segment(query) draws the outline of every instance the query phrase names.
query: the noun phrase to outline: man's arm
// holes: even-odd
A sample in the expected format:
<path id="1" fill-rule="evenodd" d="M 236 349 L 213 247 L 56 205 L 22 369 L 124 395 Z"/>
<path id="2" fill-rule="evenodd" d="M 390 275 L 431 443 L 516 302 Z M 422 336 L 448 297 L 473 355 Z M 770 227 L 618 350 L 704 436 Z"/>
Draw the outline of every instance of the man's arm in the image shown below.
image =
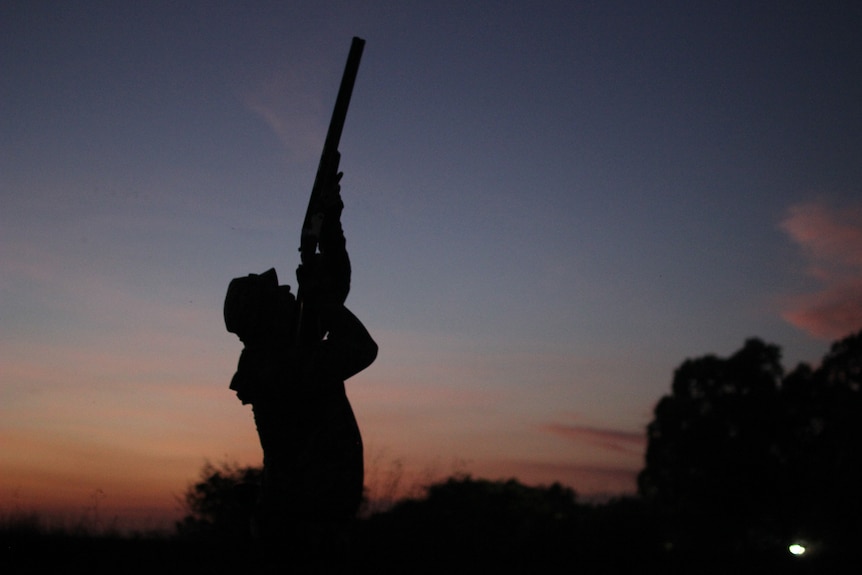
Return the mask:
<path id="1" fill-rule="evenodd" d="M 328 330 L 327 339 L 321 342 L 322 360 L 327 369 L 332 369 L 339 380 L 346 380 L 371 365 L 377 357 L 378 347 L 361 321 L 343 305 L 327 307 L 324 320 Z"/>

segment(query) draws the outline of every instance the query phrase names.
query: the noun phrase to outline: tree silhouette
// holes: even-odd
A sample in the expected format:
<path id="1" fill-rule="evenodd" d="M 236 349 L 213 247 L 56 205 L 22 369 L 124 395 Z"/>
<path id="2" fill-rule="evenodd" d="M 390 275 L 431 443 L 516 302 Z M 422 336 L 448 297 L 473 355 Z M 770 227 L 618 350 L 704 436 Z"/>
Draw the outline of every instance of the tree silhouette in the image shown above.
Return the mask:
<path id="1" fill-rule="evenodd" d="M 859 532 L 862 449 L 862 392 L 860 386 L 862 367 L 862 332 L 835 343 L 816 370 L 803 363 L 785 377 L 779 348 L 758 339 L 747 339 L 742 349 L 725 359 L 710 355 L 685 361 L 674 373 L 671 394 L 659 400 L 647 430 L 648 442 L 645 467 L 638 479 L 639 494 L 658 507 L 679 527 L 678 540 L 687 537 L 724 541 L 738 546 L 771 544 L 805 533 L 834 538 L 839 524 L 843 533 Z"/>
<path id="2" fill-rule="evenodd" d="M 789 479 L 784 489 L 786 499 L 794 499 L 795 520 L 813 532 L 834 540 L 849 538 L 862 532 L 862 407 L 862 331 L 833 344 L 816 370 L 802 364 L 787 376 L 783 388 L 783 414 L 787 423 L 783 439 L 783 450 L 786 475 Z"/>

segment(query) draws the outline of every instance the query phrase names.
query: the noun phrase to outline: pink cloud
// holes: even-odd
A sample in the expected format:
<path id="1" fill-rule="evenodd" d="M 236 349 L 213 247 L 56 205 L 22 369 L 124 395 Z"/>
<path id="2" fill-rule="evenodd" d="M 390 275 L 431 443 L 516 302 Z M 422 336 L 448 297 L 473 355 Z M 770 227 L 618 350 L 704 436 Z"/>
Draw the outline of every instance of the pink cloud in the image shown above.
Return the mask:
<path id="1" fill-rule="evenodd" d="M 320 67 L 310 61 L 294 61 L 291 68 L 283 67 L 269 71 L 267 75 L 259 79 L 253 89 L 244 94 L 245 105 L 252 112 L 260 117 L 275 134 L 294 159 L 303 160 L 313 159 L 318 154 L 326 132 L 326 124 L 330 104 L 325 103 L 326 99 L 323 78 L 313 72 Z M 336 95 L 334 92 L 331 96 L 333 104 Z"/>
<path id="2" fill-rule="evenodd" d="M 792 206 L 780 226 L 802 250 L 808 264 L 807 273 L 823 284 L 819 292 L 789 297 L 781 316 L 790 323 L 816 337 L 829 340 L 846 336 L 862 327 L 862 206 L 853 206 L 840 210 L 821 202 L 812 202 Z"/>
<path id="3" fill-rule="evenodd" d="M 634 452 L 641 453 L 645 445 L 645 432 L 633 432 L 579 425 L 570 425 L 554 423 L 543 426 L 543 430 L 571 441 L 590 443 L 607 449 L 629 453 Z"/>

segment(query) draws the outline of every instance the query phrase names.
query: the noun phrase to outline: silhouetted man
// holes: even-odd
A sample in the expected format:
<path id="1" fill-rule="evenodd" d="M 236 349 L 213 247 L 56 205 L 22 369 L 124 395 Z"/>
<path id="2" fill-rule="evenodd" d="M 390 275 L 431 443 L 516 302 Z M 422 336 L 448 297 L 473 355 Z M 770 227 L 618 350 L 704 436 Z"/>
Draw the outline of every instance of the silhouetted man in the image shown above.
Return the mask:
<path id="1" fill-rule="evenodd" d="M 363 449 L 359 429 L 345 392 L 344 381 L 369 366 L 376 358 L 377 346 L 361 322 L 344 305 L 350 286 L 350 264 L 340 220 L 342 205 L 336 178 L 336 185 L 324 198 L 324 218 L 319 241 L 320 253 L 297 268 L 297 276 L 303 295 L 302 310 L 287 285 L 279 287 L 275 269 L 233 280 L 228 289 L 224 311 L 227 330 L 238 335 L 244 344 L 237 371 L 230 386 L 244 404 L 251 404 L 264 458 L 264 470 L 257 512 L 257 524 L 260 535 L 273 547 L 302 552 L 314 548 L 326 553 L 329 545 L 337 545 L 345 527 L 355 518 L 363 493 Z M 302 329 L 296 327 L 301 313 Z"/>

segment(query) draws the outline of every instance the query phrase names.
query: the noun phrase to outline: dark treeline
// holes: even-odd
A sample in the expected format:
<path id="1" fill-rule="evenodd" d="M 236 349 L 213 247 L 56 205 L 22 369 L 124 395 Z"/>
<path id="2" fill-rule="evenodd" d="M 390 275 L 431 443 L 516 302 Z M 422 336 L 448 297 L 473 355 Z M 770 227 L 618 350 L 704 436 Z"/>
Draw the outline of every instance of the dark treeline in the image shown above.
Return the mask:
<path id="1" fill-rule="evenodd" d="M 297 573 L 309 568 L 325 572 L 428 573 L 502 570 L 537 573 L 698 573 L 757 572 L 810 573 L 843 572 L 861 564 L 855 544 L 862 535 L 862 336 L 862 331 L 833 344 L 818 366 L 800 365 L 787 372 L 781 364 L 781 348 L 756 339 L 747 340 L 739 351 L 725 358 L 709 355 L 684 361 L 674 372 L 670 393 L 657 402 L 647 433 L 646 463 L 638 478 L 638 494 L 599 504 L 582 503 L 574 490 L 558 484 L 533 488 L 514 480 L 492 481 L 460 475 L 425 487 L 424 496 L 400 501 L 388 509 L 363 516 L 338 557 L 330 556 L 313 565 L 297 565 Z M 59 549 L 70 564 L 87 566 L 91 572 L 266 572 L 266 561 L 257 553 L 252 519 L 260 468 L 207 466 L 185 495 L 186 517 L 177 524 L 176 535 L 159 539 L 54 537 L 49 546 L 43 537 L 6 530 L 1 552 L 3 561 L 30 567 L 2 572 L 38 572 L 38 563 L 53 555 L 45 549 Z"/>

